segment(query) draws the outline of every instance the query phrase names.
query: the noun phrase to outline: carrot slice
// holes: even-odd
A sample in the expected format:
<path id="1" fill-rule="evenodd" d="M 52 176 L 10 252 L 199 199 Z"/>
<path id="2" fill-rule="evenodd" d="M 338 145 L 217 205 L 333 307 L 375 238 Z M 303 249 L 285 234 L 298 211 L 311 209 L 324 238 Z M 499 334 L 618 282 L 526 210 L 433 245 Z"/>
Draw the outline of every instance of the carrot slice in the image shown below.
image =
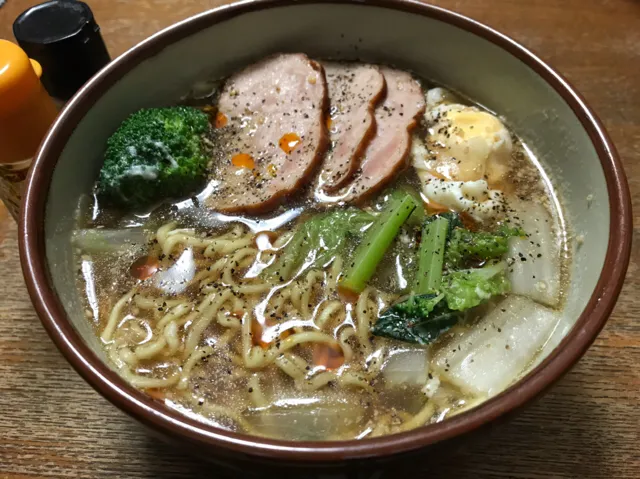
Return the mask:
<path id="1" fill-rule="evenodd" d="M 265 337 L 265 330 L 274 326 L 278 323 L 268 318 L 266 320 L 266 325 L 262 324 L 254 318 L 252 321 L 251 326 L 252 341 L 255 346 L 260 346 L 264 349 L 268 349 L 273 341 L 268 341 Z M 279 334 L 277 339 L 283 339 L 287 337 L 292 334 L 292 330 L 284 330 Z"/>
<path id="2" fill-rule="evenodd" d="M 158 271 L 159 267 L 159 261 L 157 257 L 153 256 L 143 256 L 134 262 L 130 267 L 129 271 L 132 276 L 136 279 L 144 281 L 149 278 Z"/>
<path id="3" fill-rule="evenodd" d="M 337 369 L 343 365 L 345 361 L 345 358 L 341 348 L 337 344 L 333 345 L 323 344 L 314 344 L 313 349 L 313 361 L 315 365 L 323 367 L 328 370 L 333 370 Z"/>
<path id="4" fill-rule="evenodd" d="M 225 114 L 221 112 L 217 112 L 215 120 L 215 125 L 214 123 L 215 128 L 221 128 L 225 127 L 228 123 L 228 119 L 226 115 Z"/>

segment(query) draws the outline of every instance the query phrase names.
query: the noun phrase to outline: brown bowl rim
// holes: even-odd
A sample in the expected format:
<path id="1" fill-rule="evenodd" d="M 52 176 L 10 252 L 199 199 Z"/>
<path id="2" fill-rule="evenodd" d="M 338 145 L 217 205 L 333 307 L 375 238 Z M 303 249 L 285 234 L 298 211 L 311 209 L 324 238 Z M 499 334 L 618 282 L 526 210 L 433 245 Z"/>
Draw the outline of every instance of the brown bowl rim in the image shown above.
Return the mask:
<path id="1" fill-rule="evenodd" d="M 51 338 L 76 371 L 95 389 L 115 405 L 151 428 L 195 444 L 222 449 L 232 453 L 292 462 L 316 463 L 380 457 L 407 452 L 475 430 L 505 414 L 521 407 L 547 389 L 576 363 L 595 339 L 611 313 L 621 289 L 630 257 L 632 225 L 630 193 L 621 162 L 616 151 L 600 121 L 581 96 L 563 77 L 527 49 L 512 39 L 479 22 L 445 9 L 411 0 L 369 0 L 365 3 L 357 0 L 253 0 L 216 8 L 174 24 L 135 46 L 107 66 L 83 87 L 67 105 L 43 140 L 28 178 L 20 221 L 19 242 L 21 263 L 28 290 L 38 315 Z M 383 7 L 436 19 L 480 36 L 510 53 L 538 73 L 571 107 L 591 139 L 604 171 L 610 204 L 610 236 L 603 269 L 593 294 L 571 331 L 544 361 L 512 387 L 478 407 L 446 421 L 399 434 L 370 439 L 335 442 L 293 442 L 269 439 L 231 432 L 202 423 L 178 413 L 130 386 L 97 357 L 83 341 L 70 322 L 49 280 L 43 232 L 46 201 L 52 172 L 71 132 L 104 91 L 111 87 L 121 75 L 174 42 L 213 25 L 252 11 L 283 6 L 318 4 L 325 3 Z"/>

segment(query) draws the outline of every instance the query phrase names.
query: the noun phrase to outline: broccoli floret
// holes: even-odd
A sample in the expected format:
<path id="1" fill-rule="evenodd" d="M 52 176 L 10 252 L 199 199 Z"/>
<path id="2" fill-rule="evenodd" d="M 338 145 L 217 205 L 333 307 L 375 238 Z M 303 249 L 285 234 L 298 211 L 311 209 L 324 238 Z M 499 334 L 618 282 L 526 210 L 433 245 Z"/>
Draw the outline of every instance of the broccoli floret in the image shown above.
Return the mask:
<path id="1" fill-rule="evenodd" d="M 97 194 L 104 203 L 113 206 L 131 209 L 145 208 L 166 198 L 177 198 L 185 196 L 202 186 L 207 175 L 208 158 L 204 151 L 202 135 L 209 127 L 208 116 L 203 112 L 194 108 L 179 106 L 178 107 L 143 109 L 129 116 L 108 140 L 104 161 L 97 184 Z"/>
<path id="2" fill-rule="evenodd" d="M 449 269 L 458 267 L 468 260 L 474 258 L 484 260 L 501 258 L 508 250 L 508 242 L 509 238 L 519 236 L 525 236 L 524 230 L 517 228 L 510 228 L 502 225 L 496 232 L 473 232 L 461 227 L 455 227 L 450 235 L 445 256 L 445 263 Z"/>
<path id="3" fill-rule="evenodd" d="M 396 313 L 409 317 L 420 318 L 427 318 L 429 315 L 444 297 L 444 295 L 440 293 L 429 293 L 427 294 L 413 295 L 406 301 L 398 303 L 391 307 L 395 308 Z"/>

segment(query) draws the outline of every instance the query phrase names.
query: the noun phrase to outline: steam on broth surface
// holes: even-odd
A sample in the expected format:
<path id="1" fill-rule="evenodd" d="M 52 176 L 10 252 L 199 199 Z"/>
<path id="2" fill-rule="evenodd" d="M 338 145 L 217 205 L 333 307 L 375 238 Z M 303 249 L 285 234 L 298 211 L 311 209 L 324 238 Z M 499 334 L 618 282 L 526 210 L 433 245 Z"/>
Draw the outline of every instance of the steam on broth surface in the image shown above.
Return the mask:
<path id="1" fill-rule="evenodd" d="M 79 267 L 79 289 L 112 365 L 128 382 L 160 401 L 197 419 L 239 432 L 291 440 L 340 440 L 392 434 L 442 420 L 474 406 L 503 390 L 525 373 L 555 328 L 562 311 L 562 293 L 568 269 L 567 234 L 559 202 L 538 161 L 499 118 L 446 90 L 391 68 L 359 64 L 320 64 L 301 54 L 272 56 L 218 84 L 214 93 L 186 98 L 182 109 L 147 110 L 129 118 L 107 144 L 104 166 L 91 200 L 80 206 L 74 239 Z"/>

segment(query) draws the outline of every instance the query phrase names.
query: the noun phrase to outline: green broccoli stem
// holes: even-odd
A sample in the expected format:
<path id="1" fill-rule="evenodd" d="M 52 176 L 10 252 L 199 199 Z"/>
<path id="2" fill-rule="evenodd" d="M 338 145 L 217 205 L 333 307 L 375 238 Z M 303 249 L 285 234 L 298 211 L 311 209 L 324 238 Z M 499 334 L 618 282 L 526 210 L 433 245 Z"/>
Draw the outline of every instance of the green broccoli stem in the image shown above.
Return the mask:
<path id="1" fill-rule="evenodd" d="M 394 199 L 376 219 L 372 226 L 367 230 L 361 243 L 357 248 L 352 262 L 340 284 L 342 289 L 358 294 L 365 288 L 367 283 L 373 275 L 383 256 L 399 232 L 403 224 L 416 208 L 417 204 L 412 195 L 406 194 L 402 198 Z"/>
<path id="2" fill-rule="evenodd" d="M 449 220 L 444 217 L 437 217 L 435 220 L 425 223 L 420 244 L 418 272 L 414 289 L 414 293 L 418 295 L 432 293 L 440 289 L 442 278 L 443 265 L 445 253 L 445 247 L 447 239 L 449 227 Z"/>

